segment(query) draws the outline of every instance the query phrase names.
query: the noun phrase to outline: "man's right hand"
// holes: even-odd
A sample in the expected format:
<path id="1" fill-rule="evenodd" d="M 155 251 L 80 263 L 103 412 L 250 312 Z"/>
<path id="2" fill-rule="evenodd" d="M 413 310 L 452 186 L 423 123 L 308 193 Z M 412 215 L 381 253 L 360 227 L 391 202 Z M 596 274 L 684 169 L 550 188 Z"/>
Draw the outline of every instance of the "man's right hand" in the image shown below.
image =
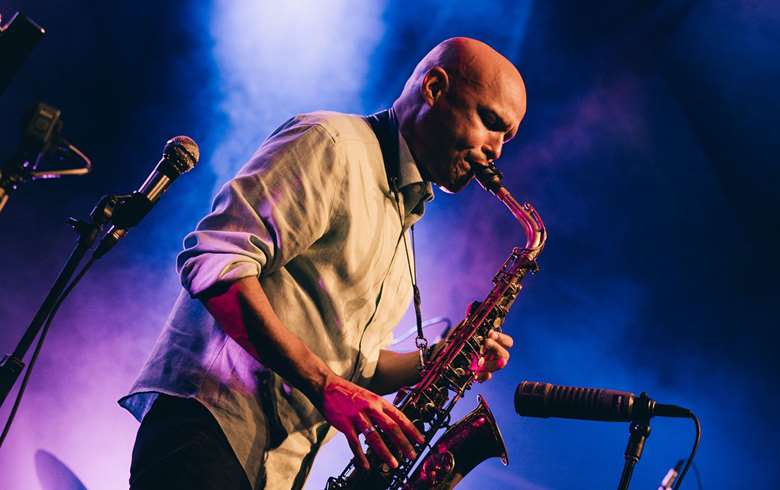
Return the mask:
<path id="1" fill-rule="evenodd" d="M 256 277 L 247 277 L 234 282 L 225 290 L 215 291 L 202 297 L 206 307 L 225 332 L 265 366 L 273 370 L 313 401 L 328 422 L 346 435 L 352 450 L 363 468 L 368 469 L 370 464 L 362 450 L 358 436 L 363 433 L 368 444 L 379 459 L 394 467 L 398 465 L 388 445 L 395 451 L 414 458 L 414 451 L 410 439 L 422 444 L 423 437 L 402 412 L 378 395 L 338 376 L 294 334 L 283 325 L 274 311 Z"/>
<path id="2" fill-rule="evenodd" d="M 370 465 L 360 443 L 359 434 L 364 434 L 366 442 L 376 456 L 393 468 L 397 467 L 398 463 L 387 443 L 394 448 L 396 453 L 401 452 L 409 458 L 415 458 L 416 454 L 410 440 L 420 444 L 424 442 L 423 436 L 401 411 L 378 395 L 338 376 L 334 375 L 328 377 L 323 388 L 320 409 L 327 421 L 338 430 L 345 434 L 350 447 L 361 467 L 365 470 L 369 470 Z"/>

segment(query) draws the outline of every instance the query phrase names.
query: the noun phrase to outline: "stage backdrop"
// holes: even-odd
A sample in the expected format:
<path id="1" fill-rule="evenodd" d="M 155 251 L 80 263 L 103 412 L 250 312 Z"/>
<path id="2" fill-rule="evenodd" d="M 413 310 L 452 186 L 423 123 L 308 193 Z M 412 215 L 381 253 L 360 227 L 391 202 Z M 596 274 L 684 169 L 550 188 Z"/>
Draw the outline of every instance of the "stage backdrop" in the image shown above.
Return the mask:
<path id="1" fill-rule="evenodd" d="M 460 34 L 488 41 L 517 64 L 527 81 L 528 113 L 516 139 L 507 146 L 500 164 L 512 193 L 535 204 L 550 231 L 539 274 L 529 279 L 505 326 L 517 342 L 510 365 L 491 382 L 476 387 L 457 413 L 472 409 L 477 392 L 489 399 L 511 454 L 508 469 L 493 459 L 478 467 L 459 488 L 569 489 L 615 487 L 620 476 L 628 424 L 519 418 L 513 411 L 513 389 L 523 379 L 647 392 L 658 401 L 690 406 L 701 418 L 704 430 L 696 465 L 704 488 L 777 488 L 776 355 L 778 212 L 780 6 L 770 0 L 621 2 L 335 0 L 287 2 L 222 1 L 202 2 L 74 2 L 1 0 L 4 22 L 21 9 L 49 31 L 0 100 L 0 160 L 12 156 L 25 110 L 39 99 L 63 109 L 64 135 L 93 159 L 94 171 L 88 176 L 28 184 L 14 194 L 0 216 L 0 351 L 11 352 L 75 242 L 66 217 L 86 217 L 100 196 L 136 190 L 159 158 L 164 141 L 177 134 L 191 135 L 201 146 L 201 163 L 176 183 L 144 221 L 90 271 L 57 316 L 0 459 L 0 489 L 39 489 L 35 463 L 46 450 L 71 468 L 88 489 L 125 489 L 136 422 L 114 402 L 127 390 L 153 344 L 179 288 L 174 259 L 184 237 L 209 208 L 212 195 L 281 121 L 298 112 L 326 109 L 368 114 L 391 104 L 417 60 L 440 40 Z M 416 232 L 424 317 L 443 315 L 459 322 L 468 303 L 484 296 L 499 265 L 523 238 L 520 228 L 498 202 L 473 185 L 455 197 L 438 192 Z M 655 488 L 668 469 L 689 452 L 694 432 L 689 420 L 657 419 L 634 477 L 634 488 Z M 321 451 L 307 488 L 322 488 L 327 477 L 341 471 L 349 456 L 340 436 Z M 686 487 L 695 488 L 697 473 L 690 472 Z M 11 400 L 0 411 L 4 421 Z"/>

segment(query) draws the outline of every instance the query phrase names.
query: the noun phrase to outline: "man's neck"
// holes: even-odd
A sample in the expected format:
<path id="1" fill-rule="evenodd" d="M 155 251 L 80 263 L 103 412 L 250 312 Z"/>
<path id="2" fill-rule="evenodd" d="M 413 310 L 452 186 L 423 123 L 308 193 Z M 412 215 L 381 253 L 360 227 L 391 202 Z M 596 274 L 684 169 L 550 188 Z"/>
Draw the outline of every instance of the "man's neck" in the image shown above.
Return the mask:
<path id="1" fill-rule="evenodd" d="M 416 138 L 415 125 L 416 118 L 419 111 L 419 107 L 404 101 L 399 98 L 393 104 L 390 110 L 393 112 L 398 124 L 399 132 L 404 139 L 417 166 L 423 179 L 428 182 L 432 181 L 429 173 L 425 165 L 420 158 L 417 149 L 418 143 Z"/>

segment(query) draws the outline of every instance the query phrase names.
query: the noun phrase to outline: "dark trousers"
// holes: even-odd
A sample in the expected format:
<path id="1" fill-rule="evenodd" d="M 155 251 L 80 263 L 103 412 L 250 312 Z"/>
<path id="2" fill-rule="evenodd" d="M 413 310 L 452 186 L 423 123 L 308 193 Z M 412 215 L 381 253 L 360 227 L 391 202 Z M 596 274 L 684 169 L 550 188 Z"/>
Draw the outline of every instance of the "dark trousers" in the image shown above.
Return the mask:
<path id="1" fill-rule="evenodd" d="M 218 490 L 253 490 L 245 473 L 217 422 L 206 408 L 196 400 L 160 395 L 149 412 L 144 418 L 138 432 L 132 456 L 130 484 L 131 490 Z"/>

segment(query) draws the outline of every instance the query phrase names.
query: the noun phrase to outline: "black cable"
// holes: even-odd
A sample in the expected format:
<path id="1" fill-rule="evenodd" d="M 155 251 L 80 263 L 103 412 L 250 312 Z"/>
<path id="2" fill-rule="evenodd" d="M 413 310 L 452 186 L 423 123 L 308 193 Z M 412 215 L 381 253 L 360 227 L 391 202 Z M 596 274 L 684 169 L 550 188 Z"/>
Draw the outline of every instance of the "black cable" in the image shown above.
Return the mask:
<path id="1" fill-rule="evenodd" d="M 672 490 L 678 490 L 684 478 L 692 463 L 700 441 L 701 435 L 701 425 L 699 420 L 697 416 L 691 411 L 690 417 L 694 422 L 696 430 L 696 435 L 694 444 L 685 466 L 681 473 L 679 478 Z"/>
<path id="2" fill-rule="evenodd" d="M 422 325 L 425 330 L 433 326 L 441 324 L 445 324 L 444 330 L 440 336 L 436 340 L 441 340 L 442 338 L 446 338 L 446 335 L 452 327 L 452 322 L 448 317 L 439 316 L 426 319 Z M 397 337 L 394 336 L 392 343 L 389 345 L 395 345 L 405 341 L 417 332 L 415 325 Z"/>
<path id="3" fill-rule="evenodd" d="M 13 405 L 0 437 L 0 448 L 4 443 L 6 438 L 10 430 L 11 425 L 16 415 L 31 374 L 33 368 L 37 360 L 51 324 L 55 315 L 59 308 L 66 298 L 75 287 L 91 266 L 96 260 L 93 256 L 66 288 L 53 307 L 45 322 L 35 347 L 33 354 L 27 367 Z"/>

